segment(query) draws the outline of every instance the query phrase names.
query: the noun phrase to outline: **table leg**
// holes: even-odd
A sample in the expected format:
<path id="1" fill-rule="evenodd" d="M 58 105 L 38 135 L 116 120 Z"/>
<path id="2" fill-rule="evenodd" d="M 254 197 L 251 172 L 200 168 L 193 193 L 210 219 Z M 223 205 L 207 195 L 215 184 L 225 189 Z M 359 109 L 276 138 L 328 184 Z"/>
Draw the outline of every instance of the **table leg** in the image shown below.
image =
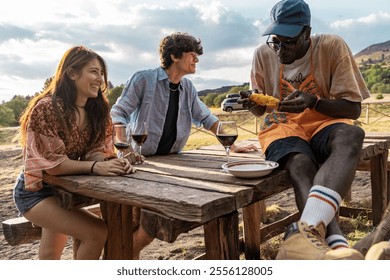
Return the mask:
<path id="1" fill-rule="evenodd" d="M 381 220 L 386 208 L 387 204 L 387 199 L 388 195 L 387 190 L 388 179 L 387 176 L 387 164 L 388 152 L 387 150 L 383 153 L 375 156 L 370 160 L 371 170 L 371 176 L 372 198 L 372 206 L 373 224 L 374 226 L 378 225 Z"/>
<path id="2" fill-rule="evenodd" d="M 115 203 L 106 201 L 101 203 L 101 209 L 103 218 L 106 222 L 108 230 L 108 236 L 106 244 L 104 250 L 103 259 L 120 260 L 129 260 L 133 259 L 132 222 L 132 206 Z"/>
<path id="3" fill-rule="evenodd" d="M 216 260 L 220 259 L 225 260 L 235 260 L 239 259 L 239 246 L 238 219 L 238 212 L 236 211 L 231 213 L 213 220 L 209 222 L 204 225 L 204 231 L 206 254 L 206 259 L 211 260 Z"/>
<path id="4" fill-rule="evenodd" d="M 262 211 L 265 207 L 264 201 L 259 201 L 252 204 L 242 208 L 244 229 L 244 239 L 245 255 L 245 259 L 249 260 L 254 259 L 260 259 L 260 235 L 261 217 Z"/>

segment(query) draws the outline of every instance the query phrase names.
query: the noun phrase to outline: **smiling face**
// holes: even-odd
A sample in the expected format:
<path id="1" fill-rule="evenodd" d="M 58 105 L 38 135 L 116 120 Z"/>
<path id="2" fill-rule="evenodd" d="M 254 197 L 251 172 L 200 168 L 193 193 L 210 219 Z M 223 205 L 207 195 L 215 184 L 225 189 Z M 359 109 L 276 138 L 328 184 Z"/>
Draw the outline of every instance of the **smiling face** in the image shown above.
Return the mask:
<path id="1" fill-rule="evenodd" d="M 196 63 L 200 62 L 199 61 L 198 56 L 195 52 L 184 52 L 181 58 L 177 59 L 175 59 L 177 69 L 180 71 L 183 76 L 187 74 L 194 74 L 196 71 Z"/>
<path id="2" fill-rule="evenodd" d="M 80 105 L 85 104 L 88 98 L 95 98 L 98 96 L 98 92 L 104 80 L 104 72 L 103 67 L 98 59 L 94 58 L 87 63 L 79 72 L 74 72 L 69 76 L 74 82 L 77 92 L 77 100 L 76 104 Z"/>

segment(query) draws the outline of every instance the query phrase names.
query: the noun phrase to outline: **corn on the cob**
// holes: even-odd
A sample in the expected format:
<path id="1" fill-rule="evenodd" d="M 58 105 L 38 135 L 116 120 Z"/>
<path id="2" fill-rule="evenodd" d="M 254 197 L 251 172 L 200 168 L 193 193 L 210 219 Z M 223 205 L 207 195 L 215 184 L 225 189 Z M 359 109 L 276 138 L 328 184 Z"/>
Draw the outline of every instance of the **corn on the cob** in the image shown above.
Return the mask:
<path id="1" fill-rule="evenodd" d="M 249 98 L 250 100 L 255 102 L 257 104 L 263 106 L 265 106 L 276 109 L 277 108 L 280 101 L 276 98 L 272 96 L 266 95 L 264 94 L 252 93 Z"/>

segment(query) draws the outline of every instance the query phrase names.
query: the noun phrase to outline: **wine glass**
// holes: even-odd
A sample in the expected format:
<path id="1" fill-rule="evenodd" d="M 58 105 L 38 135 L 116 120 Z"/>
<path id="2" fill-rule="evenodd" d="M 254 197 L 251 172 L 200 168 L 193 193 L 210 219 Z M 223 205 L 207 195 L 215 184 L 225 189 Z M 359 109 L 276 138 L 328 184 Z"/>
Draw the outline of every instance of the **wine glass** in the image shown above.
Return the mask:
<path id="1" fill-rule="evenodd" d="M 146 140 L 148 136 L 147 123 L 145 122 L 136 122 L 131 125 L 131 136 L 132 138 L 136 143 L 139 149 L 139 154 L 140 156 L 137 161 L 136 164 L 142 164 L 142 158 L 141 160 L 142 152 L 142 145 Z"/>
<path id="2" fill-rule="evenodd" d="M 236 122 L 232 121 L 220 121 L 217 128 L 216 136 L 219 141 L 224 147 L 226 152 L 227 162 L 228 164 L 230 159 L 230 157 L 229 159 L 230 153 L 230 149 L 231 145 L 235 142 L 238 136 Z"/>
<path id="3" fill-rule="evenodd" d="M 126 125 L 124 124 L 114 124 L 113 138 L 113 142 L 115 147 L 118 151 L 118 158 L 122 158 L 124 157 L 124 153 L 127 148 L 129 148 L 129 142 L 127 136 L 126 129 Z"/>

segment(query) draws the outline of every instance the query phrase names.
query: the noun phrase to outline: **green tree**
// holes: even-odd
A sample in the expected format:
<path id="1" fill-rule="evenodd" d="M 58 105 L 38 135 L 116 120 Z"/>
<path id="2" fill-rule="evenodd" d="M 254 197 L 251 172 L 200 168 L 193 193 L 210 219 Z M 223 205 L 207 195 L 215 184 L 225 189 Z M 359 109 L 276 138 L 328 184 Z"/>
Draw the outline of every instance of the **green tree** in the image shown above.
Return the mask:
<path id="1" fill-rule="evenodd" d="M 390 69 L 389 67 L 385 67 L 384 66 L 383 71 L 380 75 L 380 78 L 383 84 L 389 85 L 390 83 Z"/>
<path id="2" fill-rule="evenodd" d="M 1 105 L 0 106 L 0 127 L 8 127 L 14 125 L 15 121 L 15 116 L 13 111 L 4 104 L 3 104 Z"/>
<path id="3" fill-rule="evenodd" d="M 226 94 L 233 93 L 237 93 L 242 90 L 248 90 L 249 88 L 249 84 L 245 84 L 244 86 L 235 86 L 230 89 Z"/>
<path id="4" fill-rule="evenodd" d="M 224 94 L 220 94 L 215 97 L 213 101 L 214 108 L 215 107 L 219 108 L 220 107 L 222 102 L 225 98 L 227 94 L 226 93 Z"/>
<path id="5" fill-rule="evenodd" d="M 30 97 L 26 97 L 18 95 L 16 95 L 9 101 L 5 103 L 5 106 L 13 111 L 13 117 L 14 119 L 13 122 L 9 125 L 14 126 L 18 125 L 20 116 L 27 106 L 30 99 Z"/>
<path id="6" fill-rule="evenodd" d="M 384 97 L 382 93 L 379 93 L 376 97 L 377 100 L 383 99 Z"/>
<path id="7" fill-rule="evenodd" d="M 212 107 L 214 103 L 214 99 L 219 95 L 216 93 L 209 93 L 208 95 L 204 97 L 203 102 L 204 102 L 206 106 L 211 107 Z"/>
<path id="8" fill-rule="evenodd" d="M 124 86 L 125 85 L 122 85 L 115 87 L 108 91 L 107 97 L 111 106 L 114 104 L 121 94 L 123 90 Z"/>

